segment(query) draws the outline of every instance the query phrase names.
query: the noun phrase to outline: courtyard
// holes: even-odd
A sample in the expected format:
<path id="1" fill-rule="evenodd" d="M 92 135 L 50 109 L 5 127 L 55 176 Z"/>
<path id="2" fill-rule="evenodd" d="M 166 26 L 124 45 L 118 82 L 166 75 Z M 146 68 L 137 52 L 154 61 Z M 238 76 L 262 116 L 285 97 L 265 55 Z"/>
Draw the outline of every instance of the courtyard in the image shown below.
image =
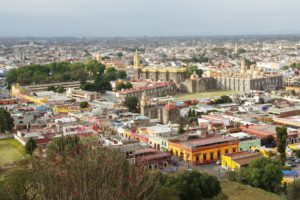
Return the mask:
<path id="1" fill-rule="evenodd" d="M 0 167 L 4 166 L 8 164 L 11 164 L 17 161 L 24 159 L 28 156 L 25 151 L 24 146 L 21 145 L 17 140 L 13 139 L 4 139 L 0 140 Z"/>
<path id="2" fill-rule="evenodd" d="M 176 100 L 191 100 L 205 98 L 219 97 L 223 95 L 229 95 L 236 94 L 240 94 L 240 92 L 236 91 L 230 91 L 218 90 L 214 90 L 216 91 L 212 91 L 197 93 L 193 93 L 179 94 L 172 97 Z"/>

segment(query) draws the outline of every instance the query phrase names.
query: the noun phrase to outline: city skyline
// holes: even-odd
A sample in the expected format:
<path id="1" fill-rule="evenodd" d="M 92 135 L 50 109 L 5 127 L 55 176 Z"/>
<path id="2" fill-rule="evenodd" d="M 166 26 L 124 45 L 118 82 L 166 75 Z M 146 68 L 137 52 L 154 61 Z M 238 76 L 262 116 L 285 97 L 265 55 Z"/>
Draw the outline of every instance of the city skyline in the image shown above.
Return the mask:
<path id="1" fill-rule="evenodd" d="M 221 1 L 203 1 L 189 0 L 185 1 L 175 0 L 167 0 L 162 2 L 157 0 L 150 1 L 144 0 L 132 0 L 122 1 L 118 0 L 104 1 L 89 0 L 89 1 L 78 0 L 74 1 L 68 0 L 61 1 L 57 0 L 46 0 L 42 1 L 34 0 L 23 1 L 17 0 L 4 0 L 0 5 L 0 25 L 1 27 L 0 36 L 44 36 L 48 37 L 59 36 L 91 37 L 96 36 L 114 37 L 119 36 L 189 36 L 220 35 L 249 35 L 272 34 L 299 34 L 300 30 L 297 26 L 297 20 L 300 16 L 296 9 L 300 7 L 300 2 L 295 0 L 282 1 L 278 0 L 265 0 L 264 3 L 258 0 L 248 1 L 229 0 Z"/>

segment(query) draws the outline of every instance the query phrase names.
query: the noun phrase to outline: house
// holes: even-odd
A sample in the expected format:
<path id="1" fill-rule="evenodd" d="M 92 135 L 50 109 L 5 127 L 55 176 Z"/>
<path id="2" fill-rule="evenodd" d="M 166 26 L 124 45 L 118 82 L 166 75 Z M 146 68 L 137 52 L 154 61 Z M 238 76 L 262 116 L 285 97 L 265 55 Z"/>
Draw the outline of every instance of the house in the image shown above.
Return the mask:
<path id="1" fill-rule="evenodd" d="M 236 152 L 223 155 L 222 156 L 221 162 L 222 168 L 231 170 L 233 171 L 242 167 L 244 167 L 248 166 L 250 162 L 259 158 L 263 157 L 260 153 L 256 152 L 252 152 L 242 151 L 240 152 Z"/>
<path id="2" fill-rule="evenodd" d="M 196 164 L 202 164 L 214 162 L 218 160 L 222 155 L 230 153 L 237 152 L 239 147 L 239 142 L 236 138 L 228 136 L 212 135 L 205 138 L 198 138 L 192 137 L 179 138 L 169 142 L 168 149 L 171 154 L 176 157 L 180 160 L 182 160 Z"/>

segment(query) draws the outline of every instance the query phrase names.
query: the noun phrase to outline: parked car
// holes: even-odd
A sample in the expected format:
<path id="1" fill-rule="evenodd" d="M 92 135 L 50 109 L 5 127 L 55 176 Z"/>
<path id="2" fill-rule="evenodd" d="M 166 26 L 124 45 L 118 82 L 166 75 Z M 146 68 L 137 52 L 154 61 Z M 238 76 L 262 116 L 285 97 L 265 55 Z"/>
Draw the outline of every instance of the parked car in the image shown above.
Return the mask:
<path id="1" fill-rule="evenodd" d="M 294 162 L 296 163 L 300 163 L 300 158 L 295 158 Z"/>
<path id="2" fill-rule="evenodd" d="M 289 161 L 285 163 L 285 166 L 290 167 L 296 167 L 296 164 L 293 162 Z"/>
<path id="3" fill-rule="evenodd" d="M 293 156 L 289 158 L 289 160 L 294 162 L 296 159 L 297 158 Z"/>

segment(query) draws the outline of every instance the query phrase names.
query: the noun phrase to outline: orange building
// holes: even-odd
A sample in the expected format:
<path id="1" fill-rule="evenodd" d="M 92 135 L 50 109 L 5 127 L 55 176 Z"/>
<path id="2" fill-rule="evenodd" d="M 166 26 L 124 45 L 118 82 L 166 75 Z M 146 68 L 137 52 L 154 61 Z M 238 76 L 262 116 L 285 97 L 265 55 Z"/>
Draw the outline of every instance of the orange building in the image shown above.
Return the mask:
<path id="1" fill-rule="evenodd" d="M 214 162 L 221 158 L 221 155 L 237 152 L 238 150 L 239 142 L 236 138 L 230 137 L 225 137 L 218 135 L 213 135 L 215 136 L 210 136 L 206 138 L 190 139 L 187 138 L 170 141 L 168 147 L 168 151 L 174 156 L 182 160 L 196 164 L 202 164 Z"/>

